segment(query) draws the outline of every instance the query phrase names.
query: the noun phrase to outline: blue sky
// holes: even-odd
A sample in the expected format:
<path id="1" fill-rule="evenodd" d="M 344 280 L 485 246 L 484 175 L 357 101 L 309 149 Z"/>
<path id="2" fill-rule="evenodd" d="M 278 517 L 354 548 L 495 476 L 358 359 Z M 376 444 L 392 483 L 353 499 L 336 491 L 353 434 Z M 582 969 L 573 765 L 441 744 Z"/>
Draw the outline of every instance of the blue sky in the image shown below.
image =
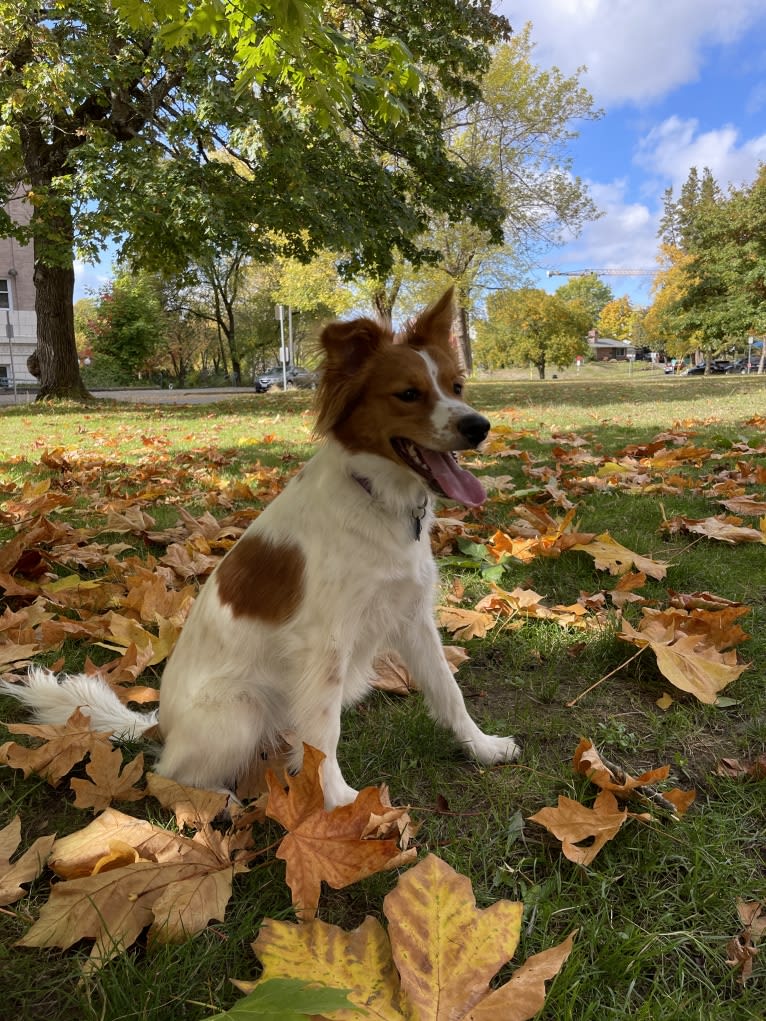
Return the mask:
<path id="1" fill-rule="evenodd" d="M 600 120 L 581 124 L 581 137 L 573 144 L 574 172 L 588 183 L 593 199 L 605 215 L 585 228 L 579 238 L 543 256 L 538 285 L 552 291 L 567 278 L 546 279 L 544 269 L 654 268 L 657 250 L 657 229 L 664 190 L 671 184 L 676 194 L 692 166 L 709 166 L 721 186 L 752 182 L 759 163 L 766 160 L 766 2 L 759 0 L 498 0 L 495 5 L 517 29 L 530 20 L 537 62 L 571 74 L 584 64 L 581 80 L 605 114 Z M 651 278 L 604 277 L 618 297 L 626 292 L 636 304 L 649 304 Z"/>
<path id="2" fill-rule="evenodd" d="M 665 187 L 672 185 L 677 193 L 692 166 L 709 166 L 721 185 L 749 183 L 761 161 L 766 161 L 766 0 L 496 0 L 495 6 L 519 29 L 531 20 L 538 64 L 558 67 L 569 75 L 585 64 L 581 80 L 605 114 L 599 121 L 580 124 L 581 136 L 573 145 L 574 172 L 585 180 L 603 216 L 586 227 L 579 238 L 543 256 L 537 276 L 538 285 L 552 291 L 567 278 L 546 278 L 545 269 L 654 268 L 657 249 L 656 234 Z M 650 303 L 650 277 L 605 277 L 617 297 L 626 292 L 636 304 Z M 110 278 L 109 255 L 103 265 L 93 267 L 78 263 L 76 270 L 76 298 Z"/>

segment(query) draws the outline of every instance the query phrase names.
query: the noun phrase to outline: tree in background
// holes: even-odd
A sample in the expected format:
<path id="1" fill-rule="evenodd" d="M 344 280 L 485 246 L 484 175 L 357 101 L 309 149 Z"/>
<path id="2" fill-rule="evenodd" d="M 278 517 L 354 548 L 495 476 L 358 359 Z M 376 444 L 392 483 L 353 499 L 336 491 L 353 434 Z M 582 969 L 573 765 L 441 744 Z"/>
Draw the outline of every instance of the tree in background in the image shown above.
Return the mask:
<path id="1" fill-rule="evenodd" d="M 675 345 L 683 355 L 698 349 L 705 359 L 707 372 L 713 356 L 747 350 L 746 337 L 766 335 L 766 167 L 762 167 L 752 185 L 722 193 L 707 169 L 699 179 L 696 169 L 691 172 L 676 203 L 666 201 L 666 212 L 661 229 L 666 242 L 661 251 L 666 266 L 658 277 L 654 306 L 650 314 L 666 334 L 677 338 Z M 680 246 L 668 243 L 672 237 Z"/>
<path id="2" fill-rule="evenodd" d="M 435 291 L 454 284 L 457 310 L 456 331 L 468 370 L 471 366 L 470 318 L 478 298 L 490 291 L 517 285 L 540 251 L 562 241 L 565 236 L 577 235 L 585 222 L 599 215 L 582 180 L 572 173 L 571 142 L 578 137 L 574 122 L 598 118 L 591 95 L 579 80 L 582 69 L 568 77 L 557 68 L 543 68 L 535 61 L 531 24 L 527 24 L 509 42 L 499 47 L 482 82 L 482 97 L 470 105 L 451 103 L 446 126 L 449 150 L 468 165 L 483 168 L 492 181 L 505 211 L 504 236 L 502 246 L 474 220 L 446 215 L 434 218 L 426 241 L 437 253 Z"/>
<path id="3" fill-rule="evenodd" d="M 528 364 L 534 365 L 541 380 L 545 378 L 546 367 L 551 364 L 562 367 L 570 364 L 579 355 L 585 355 L 588 351 L 586 335 L 589 321 L 588 313 L 580 306 L 539 289 L 523 288 L 497 292 L 487 298 L 487 318 L 477 324 L 477 358 L 490 369 L 495 369 Z"/>
<path id="4" fill-rule="evenodd" d="M 600 335 L 622 340 L 626 340 L 632 337 L 635 311 L 627 295 L 610 301 L 601 309 L 596 325 Z"/>
<path id="5" fill-rule="evenodd" d="M 581 276 L 573 277 L 556 289 L 555 294 L 562 300 L 568 302 L 575 302 L 587 311 L 590 321 L 589 329 L 595 328 L 602 310 L 614 297 L 611 287 L 605 283 L 594 273 Z"/>
<path id="6" fill-rule="evenodd" d="M 123 273 L 114 280 L 111 286 L 100 293 L 95 302 L 94 315 L 85 325 L 85 332 L 93 352 L 93 373 L 97 378 L 118 383 L 131 383 L 144 370 L 151 367 L 151 362 L 162 342 L 166 324 L 155 280 L 150 277 Z"/>
<path id="7" fill-rule="evenodd" d="M 492 45 L 508 35 L 509 25 L 483 1 L 467 5 L 459 0 L 389 0 L 385 5 L 317 0 L 246 0 L 235 6 L 208 0 L 192 3 L 89 0 L 43 7 L 31 0 L 0 0 L 0 64 L 0 200 L 23 184 L 34 212 L 28 228 L 11 222 L 0 206 L 0 232 L 34 244 L 41 397 L 87 398 L 79 373 L 72 308 L 74 250 L 93 257 L 110 235 L 119 238 L 121 257 L 133 266 L 168 274 L 184 270 L 189 262 L 243 245 L 254 258 L 267 259 L 274 253 L 277 234 L 295 258 L 308 259 L 322 247 L 344 252 L 349 273 L 368 266 L 384 274 L 396 250 L 415 262 L 422 255 L 418 240 L 434 215 L 467 216 L 499 244 L 503 214 L 487 176 L 449 156 L 442 131 L 443 104 L 450 98 L 475 101 Z M 222 150 L 235 154 L 236 162 L 215 158 Z"/>

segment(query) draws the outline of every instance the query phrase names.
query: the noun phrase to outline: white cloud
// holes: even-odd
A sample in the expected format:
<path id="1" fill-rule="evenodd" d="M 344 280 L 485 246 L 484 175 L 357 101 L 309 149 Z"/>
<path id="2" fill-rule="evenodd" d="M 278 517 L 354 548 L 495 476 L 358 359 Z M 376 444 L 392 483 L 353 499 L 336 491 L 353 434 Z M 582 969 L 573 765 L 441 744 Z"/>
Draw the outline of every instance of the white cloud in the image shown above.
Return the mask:
<path id="1" fill-rule="evenodd" d="M 741 38 L 759 21 L 766 22 L 766 8 L 761 0 L 671 0 L 660 3 L 655 0 L 550 0 L 543 4 L 536 0 L 501 0 L 495 5 L 518 30 L 524 22 L 531 21 L 540 60 L 555 64 L 569 74 L 584 64 L 588 69 L 582 80 L 599 103 L 612 106 L 626 102 L 643 104 L 660 98 L 679 86 L 699 79 L 705 47 L 714 44 L 730 44 Z"/>
<path id="2" fill-rule="evenodd" d="M 620 179 L 608 183 L 588 182 L 590 192 L 596 204 L 604 213 L 601 218 L 586 225 L 578 239 L 570 244 L 558 255 L 552 251 L 548 260 L 552 268 L 563 270 L 646 269 L 653 271 L 656 261 L 659 211 L 639 202 L 628 201 L 626 197 L 627 181 Z M 617 295 L 628 293 L 635 303 L 648 304 L 651 276 L 607 276 L 603 278 Z M 553 290 L 561 284 L 561 279 L 553 277 L 549 289 Z"/>
<path id="3" fill-rule="evenodd" d="M 699 122 L 693 118 L 685 119 L 673 116 L 664 120 L 640 140 L 635 162 L 646 171 L 671 183 L 676 191 L 686 179 L 691 168 L 709 167 L 717 181 L 724 187 L 729 184 L 739 185 L 751 182 L 760 162 L 766 161 L 766 134 L 748 140 L 740 141 L 739 131 L 731 125 L 699 133 Z"/>

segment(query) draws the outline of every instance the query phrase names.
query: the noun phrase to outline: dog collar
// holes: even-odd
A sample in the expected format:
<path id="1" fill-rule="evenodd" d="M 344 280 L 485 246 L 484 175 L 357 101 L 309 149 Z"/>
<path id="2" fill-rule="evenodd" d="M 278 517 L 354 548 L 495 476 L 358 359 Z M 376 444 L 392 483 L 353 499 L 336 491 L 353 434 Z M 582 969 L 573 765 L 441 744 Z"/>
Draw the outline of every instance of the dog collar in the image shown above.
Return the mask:
<path id="1" fill-rule="evenodd" d="M 422 523 L 425 516 L 428 505 L 428 496 L 426 495 L 420 505 L 413 510 L 411 515 L 413 524 L 413 534 L 416 541 L 420 540 L 422 533 Z M 371 496 L 374 496 L 370 479 L 352 472 L 352 478 Z"/>

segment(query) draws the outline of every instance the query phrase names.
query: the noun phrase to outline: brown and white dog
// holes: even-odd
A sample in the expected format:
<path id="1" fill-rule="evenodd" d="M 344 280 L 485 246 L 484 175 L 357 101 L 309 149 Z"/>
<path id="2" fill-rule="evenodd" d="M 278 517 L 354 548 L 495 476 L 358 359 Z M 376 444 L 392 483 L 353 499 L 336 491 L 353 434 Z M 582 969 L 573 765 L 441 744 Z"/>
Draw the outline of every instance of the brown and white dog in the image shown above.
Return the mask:
<path id="1" fill-rule="evenodd" d="M 254 759 L 288 732 L 325 753 L 324 788 L 327 808 L 351 802 L 357 793 L 344 779 L 336 757 L 343 709 L 368 693 L 374 657 L 385 650 L 398 650 L 422 692 L 432 717 L 451 731 L 466 750 L 483 764 L 513 761 L 520 751 L 512 738 L 485 735 L 472 720 L 445 658 L 432 614 L 437 573 L 429 542 L 434 495 L 478 506 L 486 497 L 478 480 L 458 466 L 452 451 L 476 448 L 486 437 L 490 423 L 464 403 L 462 378 L 449 341 L 453 314 L 451 290 L 396 338 L 380 324 L 368 318 L 330 324 L 320 336 L 326 356 L 318 392 L 318 430 L 325 438 L 318 452 L 247 530 L 220 563 L 196 601 L 162 677 L 159 722 L 163 746 L 155 771 L 185 784 L 210 789 L 233 787 Z M 97 676 L 75 675 L 60 678 L 35 667 L 25 685 L 3 684 L 3 690 L 29 705 L 43 722 L 64 722 L 78 705 L 90 715 L 93 729 L 111 731 L 117 739 L 138 736 L 157 722 L 156 715 L 129 711 Z"/>

